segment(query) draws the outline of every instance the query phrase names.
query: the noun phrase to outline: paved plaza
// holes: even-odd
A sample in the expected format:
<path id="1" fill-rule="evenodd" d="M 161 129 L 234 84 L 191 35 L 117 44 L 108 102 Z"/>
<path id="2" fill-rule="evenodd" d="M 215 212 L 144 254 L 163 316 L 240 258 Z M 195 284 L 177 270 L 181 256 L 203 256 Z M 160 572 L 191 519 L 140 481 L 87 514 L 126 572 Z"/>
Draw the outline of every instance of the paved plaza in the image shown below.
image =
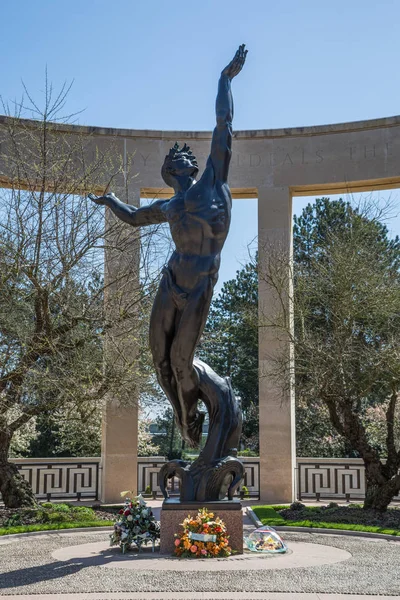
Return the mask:
<path id="1" fill-rule="evenodd" d="M 20 599 L 29 598 L 68 600 L 123 600 L 127 599 L 166 600 L 172 599 L 227 600 L 292 600 L 335 600 L 342 593 L 349 600 L 355 595 L 361 600 L 362 595 L 400 597 L 400 541 L 362 538 L 351 536 L 285 532 L 284 536 L 290 550 L 286 555 L 270 556 L 250 554 L 223 559 L 203 560 L 182 560 L 167 556 L 161 557 L 147 549 L 139 556 L 132 551 L 123 556 L 117 547 L 108 548 L 108 530 L 92 532 L 71 532 L 0 538 L 0 591 L 6 599 L 15 594 Z M 246 522 L 245 529 L 248 533 L 253 527 Z"/>
<path id="2" fill-rule="evenodd" d="M 49 594 L 40 595 L 40 600 L 371 600 L 375 598 L 381 600 L 394 600 L 400 598 L 400 596 L 351 595 L 333 594 L 297 593 L 243 592 L 216 593 L 198 592 L 182 592 L 138 593 L 135 592 L 131 593 L 93 593 L 71 594 Z M 9 600 L 13 598 L 20 600 L 37 600 L 39 596 L 31 595 L 19 595 L 17 596 L 0 596 L 0 597 Z"/>

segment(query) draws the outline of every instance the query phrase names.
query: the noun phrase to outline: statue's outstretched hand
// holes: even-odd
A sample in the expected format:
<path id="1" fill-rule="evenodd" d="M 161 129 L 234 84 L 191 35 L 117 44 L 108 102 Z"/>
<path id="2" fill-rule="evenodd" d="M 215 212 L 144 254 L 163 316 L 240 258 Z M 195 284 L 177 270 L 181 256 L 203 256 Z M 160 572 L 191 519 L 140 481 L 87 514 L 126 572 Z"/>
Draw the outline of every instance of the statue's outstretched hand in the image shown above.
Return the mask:
<path id="1" fill-rule="evenodd" d="M 223 69 L 222 74 L 232 79 L 241 71 L 245 62 L 246 57 L 248 50 L 245 50 L 245 44 L 241 44 L 232 61 Z"/>
<path id="2" fill-rule="evenodd" d="M 88 198 L 95 203 L 99 205 L 106 205 L 108 200 L 116 199 L 115 195 L 112 193 L 107 194 L 102 196 L 97 196 L 91 193 L 89 195 L 88 193 Z"/>

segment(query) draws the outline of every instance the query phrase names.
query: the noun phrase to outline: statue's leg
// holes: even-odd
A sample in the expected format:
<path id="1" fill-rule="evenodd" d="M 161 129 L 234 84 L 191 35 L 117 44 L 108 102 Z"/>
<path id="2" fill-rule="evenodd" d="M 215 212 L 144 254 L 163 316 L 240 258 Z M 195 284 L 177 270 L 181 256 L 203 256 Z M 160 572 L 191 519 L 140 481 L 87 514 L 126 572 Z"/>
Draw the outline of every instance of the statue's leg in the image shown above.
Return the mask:
<path id="1" fill-rule="evenodd" d="M 172 370 L 174 375 L 181 408 L 184 436 L 188 443 L 194 446 L 199 444 L 201 436 L 204 415 L 197 410 L 199 395 L 199 382 L 197 373 L 193 366 L 194 352 L 206 323 L 213 292 L 213 283 L 208 277 L 194 290 L 188 294 L 185 305 L 179 313 L 176 330 L 170 353 Z"/>
<path id="2" fill-rule="evenodd" d="M 164 275 L 161 282 L 153 304 L 150 320 L 149 335 L 150 347 L 159 384 L 165 393 L 173 408 L 177 424 L 182 432 L 182 417 L 181 406 L 178 395 L 174 375 L 171 367 L 170 354 L 171 347 L 175 332 L 175 324 L 177 312 L 168 283 Z"/>

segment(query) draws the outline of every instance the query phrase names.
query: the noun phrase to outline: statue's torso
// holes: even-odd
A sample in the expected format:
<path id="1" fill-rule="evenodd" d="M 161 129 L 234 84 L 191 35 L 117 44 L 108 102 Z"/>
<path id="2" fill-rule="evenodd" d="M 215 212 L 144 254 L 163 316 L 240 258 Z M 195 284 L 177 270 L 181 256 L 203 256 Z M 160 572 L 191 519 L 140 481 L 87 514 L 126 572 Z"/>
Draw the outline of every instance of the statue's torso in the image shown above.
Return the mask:
<path id="1" fill-rule="evenodd" d="M 169 266 L 172 270 L 177 284 L 185 288 L 192 288 L 199 279 L 209 275 L 216 281 L 220 262 L 220 254 L 228 233 L 231 219 L 231 195 L 228 185 L 217 181 L 210 182 L 210 178 L 203 176 L 200 181 L 191 187 L 185 194 L 175 196 L 166 204 L 165 212 L 176 248 L 169 262 Z"/>

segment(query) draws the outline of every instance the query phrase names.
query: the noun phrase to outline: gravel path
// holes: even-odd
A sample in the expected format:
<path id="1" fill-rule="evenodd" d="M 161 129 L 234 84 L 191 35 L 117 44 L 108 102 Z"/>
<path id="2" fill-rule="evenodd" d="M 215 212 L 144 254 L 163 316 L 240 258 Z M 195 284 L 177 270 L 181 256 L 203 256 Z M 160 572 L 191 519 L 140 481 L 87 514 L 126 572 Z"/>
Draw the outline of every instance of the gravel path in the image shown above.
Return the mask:
<path id="1" fill-rule="evenodd" d="M 107 532 L 55 534 L 14 540 L 8 543 L 0 539 L 0 590 L 2 594 L 29 594 L 91 592 L 214 592 L 231 590 L 235 592 L 293 592 L 400 595 L 400 542 L 339 536 L 298 533 L 284 533 L 290 548 L 290 541 L 300 541 L 331 546 L 345 550 L 353 556 L 344 562 L 313 567 L 292 569 L 247 571 L 238 564 L 238 570 L 223 571 L 187 571 L 123 570 L 110 567 L 106 568 L 91 565 L 91 559 L 79 558 L 62 562 L 53 560 L 51 555 L 57 548 L 102 541 Z"/>

